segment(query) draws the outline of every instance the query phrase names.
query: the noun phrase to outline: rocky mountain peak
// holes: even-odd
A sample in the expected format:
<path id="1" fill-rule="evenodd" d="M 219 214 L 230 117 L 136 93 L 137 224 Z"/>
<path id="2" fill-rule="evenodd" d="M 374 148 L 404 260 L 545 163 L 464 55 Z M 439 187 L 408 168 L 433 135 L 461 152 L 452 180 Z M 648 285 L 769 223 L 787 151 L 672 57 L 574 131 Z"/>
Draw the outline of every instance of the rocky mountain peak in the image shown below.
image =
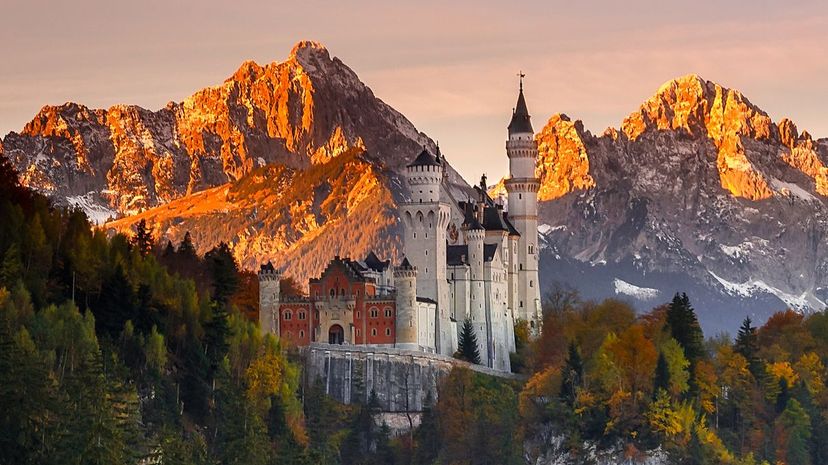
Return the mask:
<path id="1" fill-rule="evenodd" d="M 108 109 L 91 109 L 76 103 L 44 107 L 20 133 L 10 133 L 4 140 L 4 150 L 22 174 L 24 184 L 56 197 L 69 199 L 93 193 L 94 200 L 108 215 L 133 214 L 187 195 L 240 178 L 260 166 L 275 163 L 298 169 L 326 162 L 352 149 L 362 150 L 371 161 L 392 168 L 404 165 L 408 157 L 424 144 L 434 144 L 398 112 L 374 96 L 353 71 L 318 42 L 304 41 L 297 43 L 285 61 L 263 65 L 247 60 L 221 84 L 200 89 L 179 103 L 171 102 L 157 112 L 130 105 L 116 105 Z"/>
<path id="2" fill-rule="evenodd" d="M 328 50 L 322 43 L 309 40 L 304 40 L 296 43 L 292 49 L 289 56 L 288 60 L 294 60 L 305 66 L 318 64 L 332 61 Z"/>

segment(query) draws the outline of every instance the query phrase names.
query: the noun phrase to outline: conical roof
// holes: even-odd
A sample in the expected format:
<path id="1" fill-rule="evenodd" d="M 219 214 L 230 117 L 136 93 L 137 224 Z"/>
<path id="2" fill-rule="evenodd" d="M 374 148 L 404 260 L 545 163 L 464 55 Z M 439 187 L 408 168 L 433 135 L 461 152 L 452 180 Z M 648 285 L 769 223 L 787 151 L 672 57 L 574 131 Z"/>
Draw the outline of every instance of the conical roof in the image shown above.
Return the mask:
<path id="1" fill-rule="evenodd" d="M 523 92 L 522 85 L 521 86 L 516 106 L 509 124 L 508 129 L 509 134 L 524 133 L 534 133 L 530 120 L 530 117 Z"/>
<path id="2" fill-rule="evenodd" d="M 402 262 L 397 268 L 400 269 L 406 269 L 410 270 L 414 268 L 413 267 L 408 260 L 405 256 Z"/>
<path id="3" fill-rule="evenodd" d="M 422 152 L 417 156 L 413 162 L 408 165 L 408 167 L 425 166 L 441 166 L 440 162 L 424 148 Z"/>

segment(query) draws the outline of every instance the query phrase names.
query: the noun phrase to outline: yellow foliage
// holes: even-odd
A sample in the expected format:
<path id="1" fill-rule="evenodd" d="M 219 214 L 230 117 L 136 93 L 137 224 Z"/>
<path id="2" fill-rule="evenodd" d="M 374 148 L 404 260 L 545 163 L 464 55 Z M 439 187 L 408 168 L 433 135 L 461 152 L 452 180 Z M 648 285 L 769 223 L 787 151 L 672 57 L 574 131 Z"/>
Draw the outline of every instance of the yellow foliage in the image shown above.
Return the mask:
<path id="1" fill-rule="evenodd" d="M 537 407 L 539 401 L 557 396 L 559 392 L 560 382 L 560 369 L 556 367 L 551 367 L 542 371 L 535 373 L 528 381 L 519 395 L 519 410 L 521 415 L 525 417 L 531 415 Z"/>
<path id="2" fill-rule="evenodd" d="M 786 361 L 780 362 L 769 363 L 766 367 L 767 374 L 773 378 L 777 382 L 780 380 L 784 380 L 789 388 L 794 386 L 799 379 L 798 375 L 789 362 Z"/>
<path id="3" fill-rule="evenodd" d="M 817 396 L 822 393 L 825 387 L 824 381 L 825 367 L 817 353 L 813 352 L 809 352 L 802 355 L 797 363 L 794 367 L 798 375 L 803 381 L 812 396 Z"/>

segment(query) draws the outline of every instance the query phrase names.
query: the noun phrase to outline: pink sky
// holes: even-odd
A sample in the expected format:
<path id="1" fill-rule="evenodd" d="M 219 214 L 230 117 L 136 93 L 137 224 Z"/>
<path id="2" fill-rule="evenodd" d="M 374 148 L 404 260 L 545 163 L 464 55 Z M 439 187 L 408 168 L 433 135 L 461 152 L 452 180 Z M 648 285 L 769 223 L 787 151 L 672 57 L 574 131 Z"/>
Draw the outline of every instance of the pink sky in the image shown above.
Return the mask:
<path id="1" fill-rule="evenodd" d="M 472 182 L 485 170 L 492 181 L 506 173 L 505 129 L 516 95 L 516 72 L 525 71 L 527 99 L 536 131 L 555 113 L 564 112 L 597 134 L 618 123 L 667 80 L 690 72 L 740 91 L 777 121 L 787 116 L 817 137 L 828 137 L 828 9 L 823 2 L 715 1 L 674 2 L 614 1 L 564 2 L 538 1 L 516 2 L 403 2 L 235 1 L 157 1 L 127 2 L 92 0 L 58 2 L 3 0 L 0 19 L 0 134 L 19 130 L 44 105 L 74 101 L 98 108 L 126 102 L 157 110 L 170 100 L 181 100 L 199 88 L 220 83 L 248 58 L 263 63 L 283 60 L 298 39 L 319 40 L 358 73 L 377 95 L 407 116 L 421 130 L 438 140 L 452 163 Z"/>

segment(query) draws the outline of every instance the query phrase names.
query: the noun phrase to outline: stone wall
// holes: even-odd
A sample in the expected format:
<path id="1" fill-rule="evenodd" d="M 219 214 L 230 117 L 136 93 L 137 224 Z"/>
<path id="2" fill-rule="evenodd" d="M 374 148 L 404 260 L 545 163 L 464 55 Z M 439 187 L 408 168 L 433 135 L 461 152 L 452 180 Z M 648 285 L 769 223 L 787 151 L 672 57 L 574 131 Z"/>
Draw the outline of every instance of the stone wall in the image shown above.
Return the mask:
<path id="1" fill-rule="evenodd" d="M 304 360 L 304 382 L 306 387 L 318 381 L 322 383 L 327 394 L 342 403 L 365 402 L 373 389 L 376 394 L 382 410 L 386 412 L 421 412 L 429 392 L 436 402 L 438 381 L 456 366 L 466 367 L 478 372 L 507 379 L 517 379 L 517 375 L 495 371 L 483 366 L 471 364 L 442 355 L 380 347 L 337 345 L 314 343 L 302 349 Z"/>

